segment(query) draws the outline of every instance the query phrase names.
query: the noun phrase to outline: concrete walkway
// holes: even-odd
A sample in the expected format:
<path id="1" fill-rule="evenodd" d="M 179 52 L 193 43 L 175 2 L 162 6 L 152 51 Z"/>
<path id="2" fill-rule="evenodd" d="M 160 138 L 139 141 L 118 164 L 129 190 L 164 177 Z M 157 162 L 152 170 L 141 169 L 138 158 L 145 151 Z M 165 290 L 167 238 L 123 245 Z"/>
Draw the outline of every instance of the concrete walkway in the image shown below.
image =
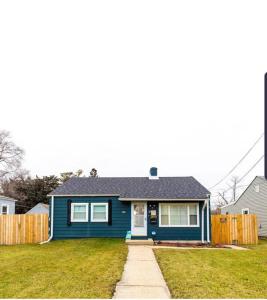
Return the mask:
<path id="1" fill-rule="evenodd" d="M 224 247 L 220 248 L 215 248 L 217 247 L 212 248 L 206 247 L 182 247 L 164 246 L 151 246 L 151 248 L 156 249 L 164 249 L 181 250 L 230 250 L 228 249 L 237 250 L 241 250 L 241 251 L 245 250 L 245 251 L 250 249 L 234 245 L 224 245 Z"/>
<path id="2" fill-rule="evenodd" d="M 113 298 L 119 299 L 124 298 L 124 299 L 135 298 L 161 298 L 166 299 L 170 298 L 170 293 L 157 262 L 154 255 L 152 248 L 148 246 L 128 246 L 129 250 L 127 259 L 121 281 L 117 284 L 114 296 Z"/>

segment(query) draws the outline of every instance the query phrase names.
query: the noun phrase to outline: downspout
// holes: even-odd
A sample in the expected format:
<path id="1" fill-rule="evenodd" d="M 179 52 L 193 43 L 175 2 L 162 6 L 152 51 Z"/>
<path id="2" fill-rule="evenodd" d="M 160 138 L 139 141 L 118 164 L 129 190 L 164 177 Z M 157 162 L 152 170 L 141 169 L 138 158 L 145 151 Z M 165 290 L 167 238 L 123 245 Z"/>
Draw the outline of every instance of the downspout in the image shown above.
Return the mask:
<path id="1" fill-rule="evenodd" d="M 49 236 L 48 240 L 41 242 L 40 245 L 47 243 L 51 241 L 53 237 L 53 231 L 54 227 L 53 229 L 54 225 L 53 227 L 54 219 L 54 196 L 51 196 L 51 209 L 50 213 L 51 211 L 50 220 L 51 218 L 50 227 L 50 238 Z"/>
<path id="2" fill-rule="evenodd" d="M 208 198 L 207 201 L 207 243 L 210 243 L 210 211 L 209 206 L 210 198 Z"/>
<path id="3" fill-rule="evenodd" d="M 207 205 L 207 200 L 205 200 L 202 208 L 202 220 L 201 233 L 202 241 L 203 245 L 205 241 L 204 238 L 204 212 L 205 208 Z"/>

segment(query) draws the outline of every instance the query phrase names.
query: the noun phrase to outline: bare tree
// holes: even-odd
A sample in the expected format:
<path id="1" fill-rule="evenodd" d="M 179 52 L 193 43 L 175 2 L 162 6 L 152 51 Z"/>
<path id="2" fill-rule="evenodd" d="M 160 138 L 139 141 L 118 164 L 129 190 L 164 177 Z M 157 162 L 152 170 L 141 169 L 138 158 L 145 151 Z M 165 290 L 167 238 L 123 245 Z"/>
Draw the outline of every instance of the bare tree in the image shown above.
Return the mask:
<path id="1" fill-rule="evenodd" d="M 229 202 L 226 198 L 225 193 L 225 191 L 221 192 L 218 192 L 219 200 L 218 198 L 219 206 L 221 206 L 229 204 Z"/>
<path id="2" fill-rule="evenodd" d="M 21 169 L 19 170 L 7 178 L 7 177 L 0 179 L 0 193 L 1 193 L 6 196 L 19 200 L 21 200 L 20 197 L 20 196 L 16 190 L 17 182 L 23 182 L 30 178 L 29 171 L 28 171 L 24 169 Z"/>
<path id="3" fill-rule="evenodd" d="M 75 172 L 65 172 L 60 174 L 60 178 L 59 179 L 61 183 L 63 183 L 73 177 L 79 177 L 83 174 L 83 170 L 81 169 L 80 169 Z"/>
<path id="4" fill-rule="evenodd" d="M 2 130 L 0 132 L 0 179 L 4 178 L 18 171 L 21 165 L 21 161 L 22 161 L 24 155 L 24 151 L 14 143 L 11 139 L 10 133 L 8 131 Z"/>
<path id="5" fill-rule="evenodd" d="M 237 188 L 238 178 L 239 177 L 236 176 L 232 177 L 231 181 L 232 183 L 231 185 L 227 185 L 229 186 L 229 190 L 233 191 L 232 192 L 232 197 L 230 202 L 232 202 L 236 201 L 237 195 Z"/>
<path id="6" fill-rule="evenodd" d="M 236 201 L 237 197 L 237 188 L 240 186 L 237 186 L 238 182 L 238 178 L 237 176 L 233 176 L 231 180 L 231 184 L 228 184 L 229 188 L 227 190 L 220 192 L 218 192 L 218 196 L 217 205 L 219 207 L 223 207 L 221 206 L 227 205 L 235 201 Z M 231 192 L 232 195 L 230 197 L 226 195 L 228 191 L 232 191 Z"/>

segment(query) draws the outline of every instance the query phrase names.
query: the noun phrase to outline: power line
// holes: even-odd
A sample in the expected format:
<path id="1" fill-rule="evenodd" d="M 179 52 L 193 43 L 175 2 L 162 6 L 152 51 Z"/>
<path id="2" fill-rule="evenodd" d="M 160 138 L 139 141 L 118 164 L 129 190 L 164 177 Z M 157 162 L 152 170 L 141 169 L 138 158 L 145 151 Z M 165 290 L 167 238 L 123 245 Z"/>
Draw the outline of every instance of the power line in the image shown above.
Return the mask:
<path id="1" fill-rule="evenodd" d="M 264 155 L 262 155 L 253 165 L 240 179 L 236 182 L 236 184 L 240 183 L 249 173 L 253 170 L 264 157 Z M 227 192 L 234 187 L 232 186 L 228 188 L 225 192 Z"/>
<path id="2" fill-rule="evenodd" d="M 264 135 L 264 133 L 261 134 L 261 135 L 256 141 L 243 156 L 233 168 L 219 181 L 216 184 L 209 188 L 210 189 L 212 189 L 218 185 L 228 177 L 240 164 L 247 156 L 253 149 L 261 139 Z"/>
<path id="3" fill-rule="evenodd" d="M 243 188 L 249 186 L 249 184 L 245 184 L 247 185 L 239 185 L 235 188 Z M 221 191 L 225 191 L 225 188 L 219 188 L 221 189 L 217 189 L 213 192 L 215 193 Z"/>

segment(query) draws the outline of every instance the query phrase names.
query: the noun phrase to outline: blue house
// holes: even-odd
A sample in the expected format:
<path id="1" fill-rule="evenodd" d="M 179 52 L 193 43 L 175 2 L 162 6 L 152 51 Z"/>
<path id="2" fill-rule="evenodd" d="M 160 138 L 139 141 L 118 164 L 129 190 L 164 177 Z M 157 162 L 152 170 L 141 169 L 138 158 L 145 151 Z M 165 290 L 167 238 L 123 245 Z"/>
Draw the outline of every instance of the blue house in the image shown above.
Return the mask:
<path id="1" fill-rule="evenodd" d="M 99 178 L 73 177 L 50 193 L 51 220 L 50 239 L 58 239 L 96 237 L 117 237 L 124 238 L 128 232 L 132 239 L 144 239 L 185 241 L 210 242 L 210 192 L 193 177 L 157 177 L 157 168 L 151 168 L 149 177 L 105 177 Z"/>

